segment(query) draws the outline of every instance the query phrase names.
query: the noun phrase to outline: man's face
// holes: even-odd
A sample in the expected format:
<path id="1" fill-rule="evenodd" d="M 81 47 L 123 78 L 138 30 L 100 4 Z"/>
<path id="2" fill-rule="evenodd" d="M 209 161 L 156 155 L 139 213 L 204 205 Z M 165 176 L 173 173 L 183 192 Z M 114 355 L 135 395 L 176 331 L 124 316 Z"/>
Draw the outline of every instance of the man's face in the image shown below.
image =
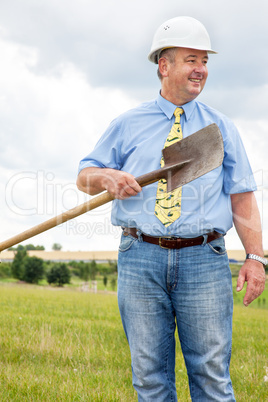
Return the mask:
<path id="1" fill-rule="evenodd" d="M 204 87 L 208 74 L 207 66 L 208 56 L 206 51 L 184 48 L 177 48 L 176 50 L 174 63 L 165 60 L 166 65 L 164 79 L 162 82 L 162 89 L 161 94 L 173 103 L 177 105 L 182 105 L 196 98 L 200 94 Z"/>

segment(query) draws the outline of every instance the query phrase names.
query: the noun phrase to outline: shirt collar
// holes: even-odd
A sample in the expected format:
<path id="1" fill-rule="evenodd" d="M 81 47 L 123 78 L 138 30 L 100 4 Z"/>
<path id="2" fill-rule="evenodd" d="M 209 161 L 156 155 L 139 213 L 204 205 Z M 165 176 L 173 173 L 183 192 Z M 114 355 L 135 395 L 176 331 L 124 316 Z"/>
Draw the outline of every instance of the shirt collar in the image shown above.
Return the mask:
<path id="1" fill-rule="evenodd" d="M 194 109 L 196 104 L 196 103 L 195 99 L 181 106 L 179 105 L 175 105 L 166 99 L 162 97 L 160 91 L 157 99 L 157 103 L 160 108 L 168 118 L 170 120 L 173 116 L 174 112 L 177 107 L 182 107 L 184 111 L 186 119 L 186 121 L 189 120 L 192 113 Z"/>

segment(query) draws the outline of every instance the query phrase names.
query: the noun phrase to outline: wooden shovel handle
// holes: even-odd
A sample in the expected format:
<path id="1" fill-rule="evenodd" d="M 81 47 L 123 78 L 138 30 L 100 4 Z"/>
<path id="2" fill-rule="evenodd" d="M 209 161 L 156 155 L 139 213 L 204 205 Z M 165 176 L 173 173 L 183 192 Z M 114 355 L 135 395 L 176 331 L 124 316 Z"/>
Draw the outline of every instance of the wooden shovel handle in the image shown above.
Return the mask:
<path id="1" fill-rule="evenodd" d="M 86 212 L 94 209 L 106 203 L 110 202 L 114 198 L 107 192 L 105 192 L 80 205 L 69 210 L 42 223 L 35 226 L 7 240 L 0 243 L 0 252 L 21 242 L 39 234 L 48 230 L 52 228 L 76 217 Z"/>
<path id="2" fill-rule="evenodd" d="M 19 234 L 0 243 L 0 252 L 21 242 L 37 235 L 61 224 L 67 221 L 77 217 L 85 213 L 109 202 L 113 200 L 113 197 L 107 192 L 105 192 L 80 205 L 69 210 L 40 224 L 37 225 Z M 136 179 L 141 186 L 142 187 L 152 183 L 160 179 L 162 169 L 159 170 L 140 176 Z"/>

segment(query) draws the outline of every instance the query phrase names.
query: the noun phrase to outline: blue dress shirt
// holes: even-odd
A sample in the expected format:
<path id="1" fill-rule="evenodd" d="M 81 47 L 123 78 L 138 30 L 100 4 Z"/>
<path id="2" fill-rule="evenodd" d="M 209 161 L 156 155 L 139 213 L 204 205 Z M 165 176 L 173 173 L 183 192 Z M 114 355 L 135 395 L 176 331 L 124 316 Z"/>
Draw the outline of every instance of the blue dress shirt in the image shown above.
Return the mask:
<path id="1" fill-rule="evenodd" d="M 224 115 L 201 102 L 194 100 L 182 106 L 185 112 L 180 119 L 184 138 L 213 123 L 217 124 L 222 134 L 224 145 L 224 157 L 223 164 L 219 167 L 182 187 L 182 199 L 181 216 L 167 228 L 154 216 L 157 183 L 144 187 L 138 195 L 125 200 L 113 200 L 111 223 L 117 226 L 134 227 L 149 235 L 156 236 L 167 236 L 194 237 L 215 230 L 224 234 L 232 227 L 232 215 L 230 199 L 230 194 L 252 191 L 256 190 L 256 185 L 248 159 L 238 131 L 232 122 Z M 174 111 L 177 106 L 169 102 L 160 95 L 156 100 L 144 103 L 137 107 L 121 115 L 113 121 L 96 145 L 93 151 L 80 162 L 79 171 L 87 167 L 105 167 L 122 170 L 131 173 L 136 177 L 159 168 L 160 164 L 161 152 L 164 146 L 166 138 L 174 122 Z"/>

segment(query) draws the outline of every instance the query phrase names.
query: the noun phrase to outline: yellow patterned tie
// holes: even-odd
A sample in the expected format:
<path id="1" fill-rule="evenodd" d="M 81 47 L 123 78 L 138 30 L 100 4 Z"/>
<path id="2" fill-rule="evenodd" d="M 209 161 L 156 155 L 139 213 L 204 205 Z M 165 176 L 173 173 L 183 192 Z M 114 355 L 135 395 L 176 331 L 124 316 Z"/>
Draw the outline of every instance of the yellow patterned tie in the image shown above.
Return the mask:
<path id="1" fill-rule="evenodd" d="M 166 187 L 167 189 L 166 179 L 161 179 L 158 183 L 155 208 L 155 214 L 158 219 L 166 226 L 168 226 L 178 219 L 181 213 L 181 199 L 182 189 L 181 187 L 177 188 L 171 192 L 167 192 Z M 175 117 L 175 121 L 167 138 L 164 147 L 165 148 L 182 139 L 183 138 L 181 126 L 180 121 L 180 117 L 184 112 L 182 108 L 176 108 L 174 113 Z M 161 167 L 165 166 L 164 165 L 164 160 L 162 156 L 160 163 Z"/>

